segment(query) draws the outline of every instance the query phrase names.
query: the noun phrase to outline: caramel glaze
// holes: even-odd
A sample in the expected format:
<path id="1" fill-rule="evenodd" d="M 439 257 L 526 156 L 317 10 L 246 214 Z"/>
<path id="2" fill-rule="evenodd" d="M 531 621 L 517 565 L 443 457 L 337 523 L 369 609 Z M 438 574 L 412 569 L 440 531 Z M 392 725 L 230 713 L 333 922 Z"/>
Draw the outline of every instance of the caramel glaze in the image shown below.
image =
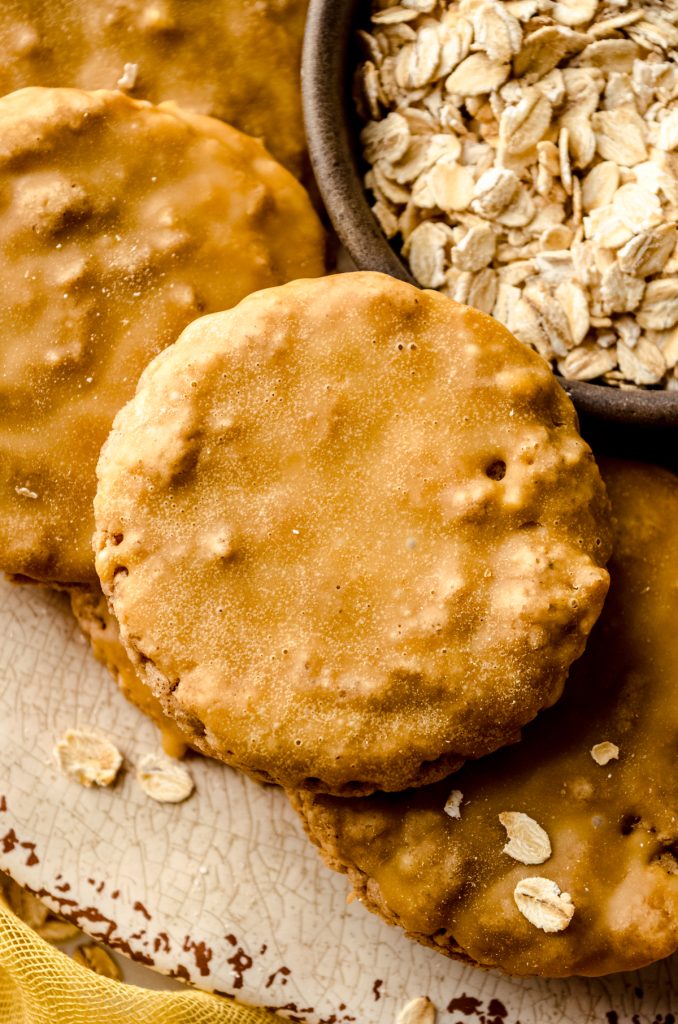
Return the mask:
<path id="1" fill-rule="evenodd" d="M 414 792 L 356 800 L 293 794 L 311 836 L 332 866 L 349 874 L 354 888 L 366 905 L 419 940 L 444 952 L 515 974 L 553 976 L 594 975 L 639 968 L 678 949 L 678 689 L 678 575 L 678 479 L 663 469 L 613 461 L 604 465 L 604 475 L 613 504 L 614 544 L 609 597 L 583 657 L 574 665 L 562 701 L 526 729 L 522 742 L 471 765 L 439 784 Z M 576 909 L 569 927 L 556 934 L 545 934 L 520 915 L 512 895 L 519 879 L 536 875 L 551 879 L 571 895 Z M 505 810 L 526 812 L 547 830 L 554 852 L 544 864 L 525 867 L 502 852 L 506 836 L 497 816 Z M 619 746 L 619 758 L 601 767 L 589 755 L 593 744 L 608 740 Z M 453 820 L 442 809 L 452 788 L 463 791 L 460 820 Z"/>
<path id="2" fill-rule="evenodd" d="M 578 435 L 573 408 L 543 361 L 487 316 L 383 275 L 359 272 L 260 291 L 227 313 L 202 318 L 146 370 L 134 399 L 120 412 L 99 463 L 97 567 L 130 654 L 167 709 L 199 747 L 262 778 L 337 792 L 396 789 L 441 777 L 467 757 L 477 757 L 516 737 L 521 726 L 558 697 L 570 662 L 580 654 L 607 590 L 607 497 L 589 449 Z"/>
<path id="3" fill-rule="evenodd" d="M 3 306 L 0 327 L 0 569 L 52 583 L 96 582 L 91 545 L 96 460 L 116 412 L 132 394 L 144 366 L 202 312 L 227 308 L 257 288 L 323 272 L 324 242 L 322 229 L 303 188 L 255 141 L 214 119 L 188 114 L 169 104 L 157 108 L 114 92 L 32 88 L 0 98 L 0 288 Z"/>

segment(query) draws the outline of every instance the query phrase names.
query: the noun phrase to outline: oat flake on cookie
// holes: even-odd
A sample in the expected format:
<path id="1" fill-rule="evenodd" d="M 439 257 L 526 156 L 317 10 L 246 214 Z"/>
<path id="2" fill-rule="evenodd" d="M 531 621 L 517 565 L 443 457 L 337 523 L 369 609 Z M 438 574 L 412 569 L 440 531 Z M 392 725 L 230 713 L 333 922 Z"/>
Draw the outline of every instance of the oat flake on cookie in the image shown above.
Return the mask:
<path id="1" fill-rule="evenodd" d="M 569 379 L 595 381 L 620 388 L 678 388 L 678 0 L 374 0 L 370 30 L 359 33 L 366 58 L 356 71 L 356 100 L 365 125 L 360 136 L 369 168 L 365 180 L 381 230 L 400 248 L 418 282 L 493 315 Z"/>

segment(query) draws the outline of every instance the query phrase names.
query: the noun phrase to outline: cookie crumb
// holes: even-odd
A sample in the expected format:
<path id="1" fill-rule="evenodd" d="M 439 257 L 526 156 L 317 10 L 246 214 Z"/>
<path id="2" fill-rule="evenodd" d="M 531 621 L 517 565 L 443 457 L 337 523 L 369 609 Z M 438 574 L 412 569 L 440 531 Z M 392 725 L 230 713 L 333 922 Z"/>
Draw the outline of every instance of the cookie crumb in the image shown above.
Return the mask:
<path id="1" fill-rule="evenodd" d="M 604 741 L 593 746 L 590 752 L 593 759 L 599 766 L 605 766 L 610 761 L 619 757 L 619 747 L 615 744 L 609 741 Z"/>
<path id="2" fill-rule="evenodd" d="M 463 794 L 461 791 L 454 789 L 450 794 L 444 806 L 445 813 L 450 817 L 456 819 L 461 819 L 461 814 L 460 807 L 463 800 Z"/>
<path id="3" fill-rule="evenodd" d="M 137 81 L 139 66 L 137 63 L 124 63 L 123 73 L 116 83 L 117 87 L 121 90 L 133 90 Z"/>

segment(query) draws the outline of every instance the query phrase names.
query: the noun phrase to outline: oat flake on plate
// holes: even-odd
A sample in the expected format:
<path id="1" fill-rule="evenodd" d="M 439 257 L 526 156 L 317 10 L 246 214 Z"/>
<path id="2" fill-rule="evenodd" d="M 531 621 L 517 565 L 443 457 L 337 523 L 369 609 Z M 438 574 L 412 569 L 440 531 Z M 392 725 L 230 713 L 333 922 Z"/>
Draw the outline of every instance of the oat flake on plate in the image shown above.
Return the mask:
<path id="1" fill-rule="evenodd" d="M 365 57 L 357 71 L 356 97 L 365 125 L 361 134 L 373 211 L 387 237 L 400 246 L 417 281 L 493 315 L 570 379 L 602 382 L 621 388 L 678 388 L 678 0 L 375 0 L 370 30 L 359 32 Z"/>

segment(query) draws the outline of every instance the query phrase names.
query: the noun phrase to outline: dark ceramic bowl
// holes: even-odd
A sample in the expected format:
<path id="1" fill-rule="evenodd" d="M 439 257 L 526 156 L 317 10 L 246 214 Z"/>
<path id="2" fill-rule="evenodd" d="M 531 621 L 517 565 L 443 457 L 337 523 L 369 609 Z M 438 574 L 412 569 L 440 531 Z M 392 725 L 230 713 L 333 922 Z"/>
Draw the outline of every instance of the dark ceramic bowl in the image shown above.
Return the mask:
<path id="1" fill-rule="evenodd" d="M 336 232 L 358 269 L 380 271 L 415 284 L 406 266 L 381 231 L 368 205 L 360 173 L 362 164 L 358 145 L 359 125 L 351 97 L 352 74 L 359 58 L 355 44 L 355 31 L 369 9 L 368 0 L 311 0 L 305 37 L 302 76 L 304 112 L 310 154 L 319 189 Z M 650 391 L 624 391 L 602 385 L 561 380 L 577 407 L 585 434 L 601 449 L 651 460 L 659 454 L 664 462 L 678 458 L 678 392 Z"/>

